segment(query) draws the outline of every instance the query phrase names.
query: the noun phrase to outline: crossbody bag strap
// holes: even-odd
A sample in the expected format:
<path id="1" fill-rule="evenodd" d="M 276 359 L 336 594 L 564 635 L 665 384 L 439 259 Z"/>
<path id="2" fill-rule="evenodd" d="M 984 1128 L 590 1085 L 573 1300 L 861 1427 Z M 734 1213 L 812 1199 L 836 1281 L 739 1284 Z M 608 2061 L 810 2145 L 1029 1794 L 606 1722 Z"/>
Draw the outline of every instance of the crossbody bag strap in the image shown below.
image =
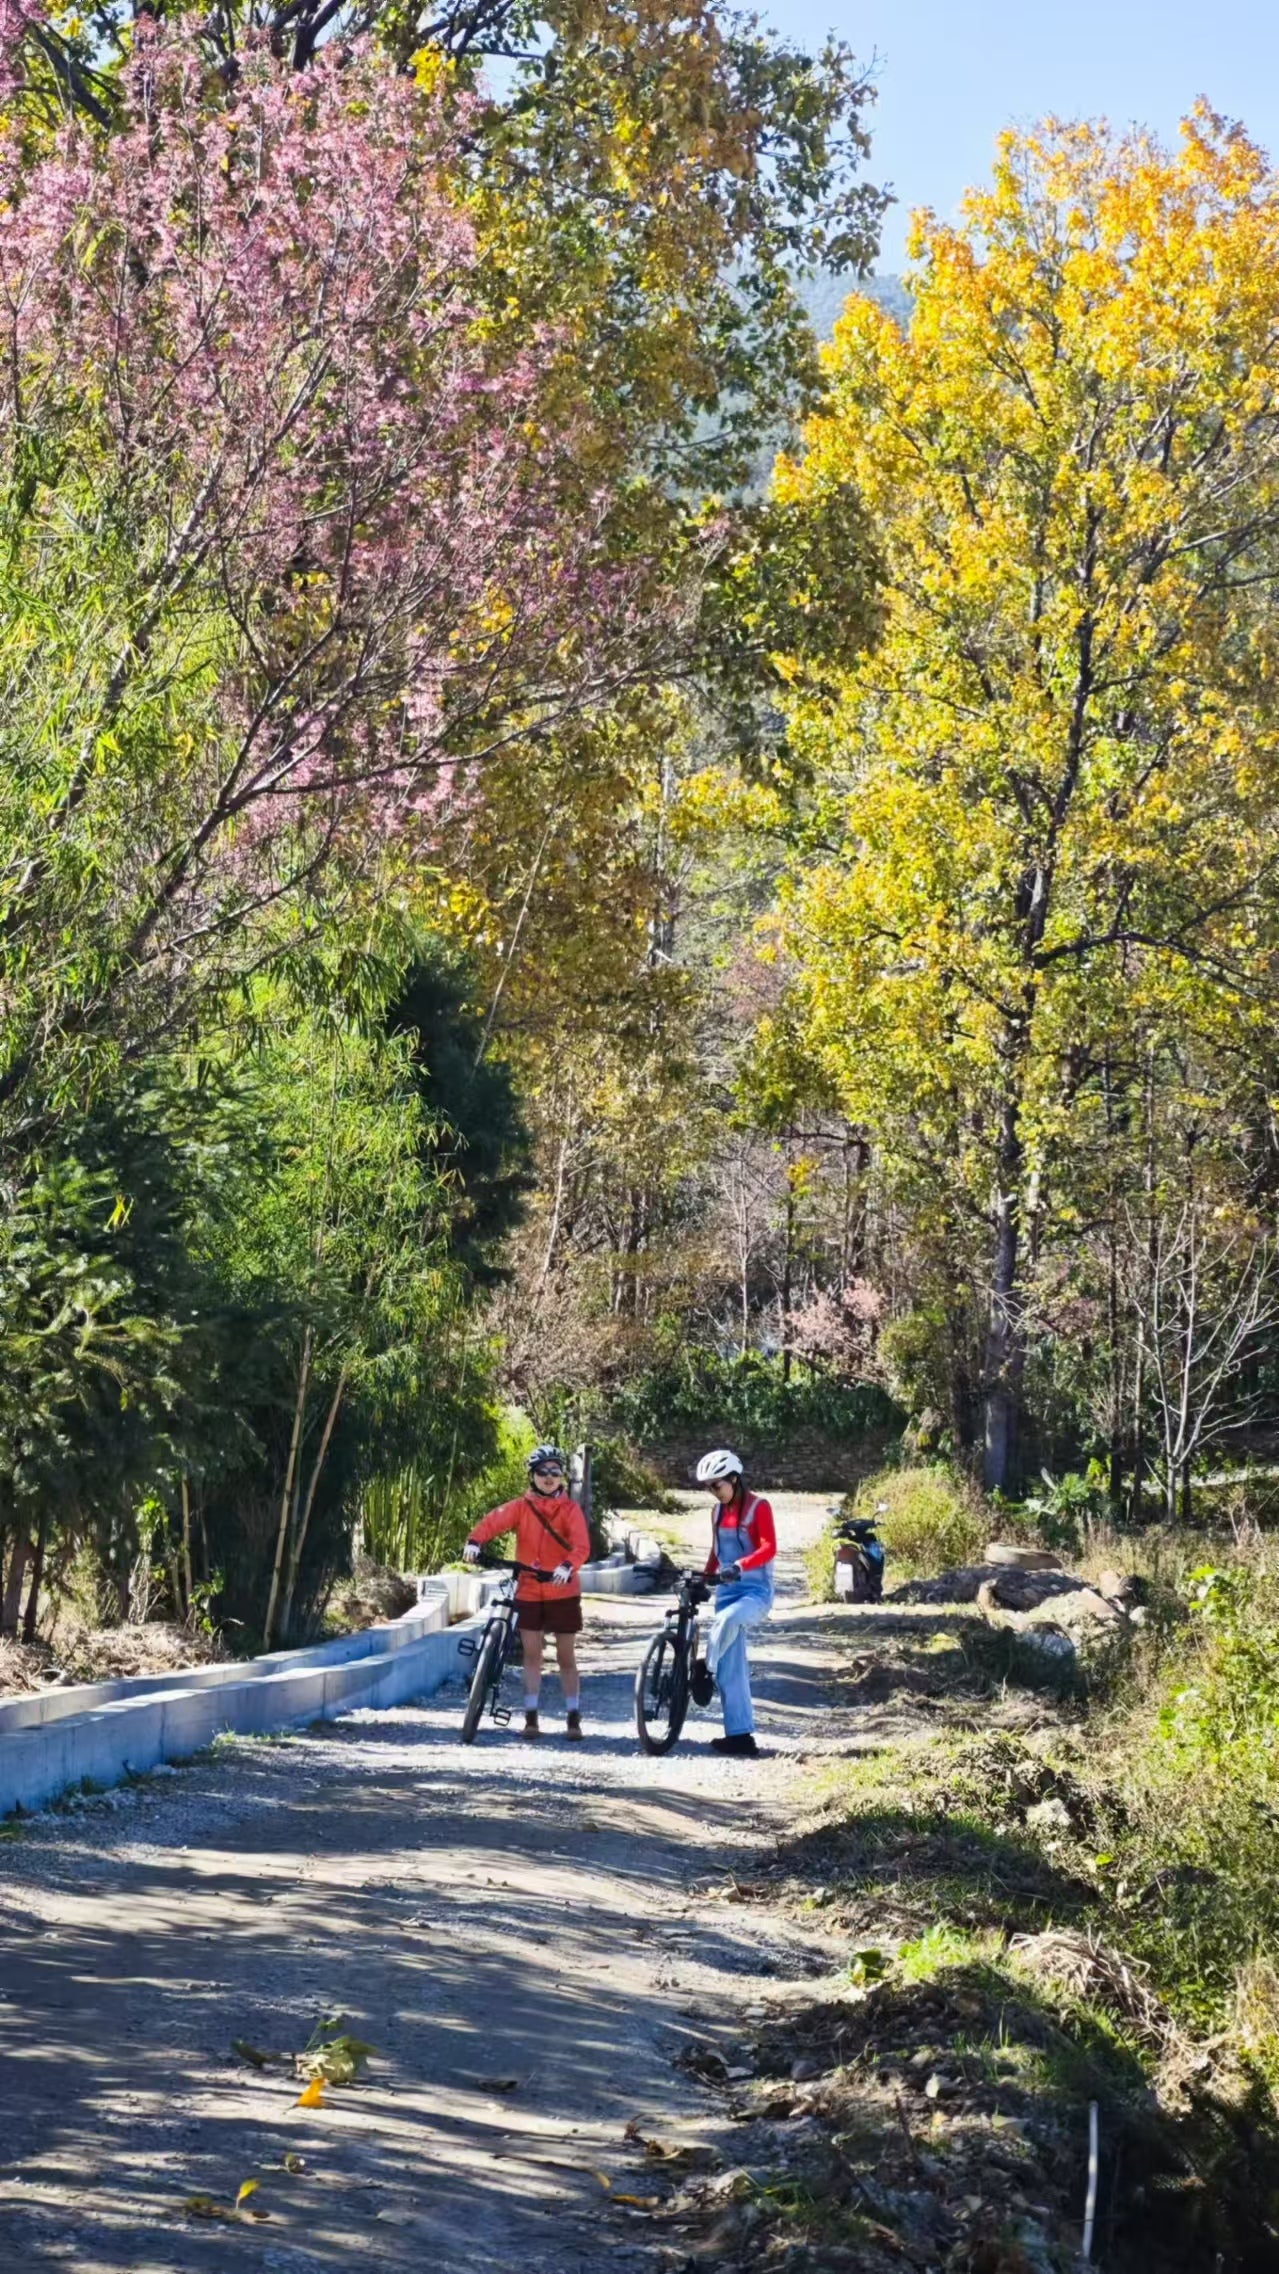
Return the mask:
<path id="1" fill-rule="evenodd" d="M 542 1511 L 538 1509 L 529 1497 L 525 1495 L 525 1503 L 551 1537 L 571 1560 L 571 1550 L 569 1544 Z"/>

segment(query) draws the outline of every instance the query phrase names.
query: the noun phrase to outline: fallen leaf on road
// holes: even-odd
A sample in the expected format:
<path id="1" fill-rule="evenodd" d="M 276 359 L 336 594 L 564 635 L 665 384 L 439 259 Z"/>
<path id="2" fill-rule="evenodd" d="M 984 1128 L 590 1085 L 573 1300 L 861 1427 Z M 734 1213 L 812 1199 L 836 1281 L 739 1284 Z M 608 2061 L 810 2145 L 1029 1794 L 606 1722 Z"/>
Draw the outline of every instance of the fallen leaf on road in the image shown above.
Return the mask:
<path id="1" fill-rule="evenodd" d="M 593 2175 L 606 2190 L 611 2190 L 612 2186 L 612 2180 L 608 2175 L 598 2170 L 594 2170 Z"/>
<path id="2" fill-rule="evenodd" d="M 459 2076 L 458 2082 L 470 2089 L 495 2093 L 510 2093 L 520 2090 L 520 2078 L 505 2076 L 485 2076 L 464 2074 Z"/>
<path id="3" fill-rule="evenodd" d="M 286 2065 L 291 2057 L 281 2053 L 266 2051 L 243 2039 L 238 2038 L 232 2041 L 232 2051 L 240 2058 L 258 2070 L 263 2070 L 272 2065 Z"/>
<path id="4" fill-rule="evenodd" d="M 296 2105 L 308 2108 L 318 2107 L 324 2104 L 325 2082 L 323 2078 L 317 2076 L 312 2078 L 298 2098 Z"/>
<path id="5" fill-rule="evenodd" d="M 650 2213 L 661 2207 L 660 2198 L 642 2198 L 624 2193 L 615 2193 L 611 2199 L 617 2204 L 638 2209 Z"/>
<path id="6" fill-rule="evenodd" d="M 260 2182 L 256 2179 L 251 2179 L 242 2183 L 237 2193 L 236 2200 L 236 2209 L 240 2208 L 259 2188 Z"/>
<path id="7" fill-rule="evenodd" d="M 189 2197 L 183 2203 L 183 2210 L 191 2216 L 214 2220 L 231 2220 L 232 2214 L 229 2209 L 217 2204 L 210 2196 L 197 2194 Z"/>

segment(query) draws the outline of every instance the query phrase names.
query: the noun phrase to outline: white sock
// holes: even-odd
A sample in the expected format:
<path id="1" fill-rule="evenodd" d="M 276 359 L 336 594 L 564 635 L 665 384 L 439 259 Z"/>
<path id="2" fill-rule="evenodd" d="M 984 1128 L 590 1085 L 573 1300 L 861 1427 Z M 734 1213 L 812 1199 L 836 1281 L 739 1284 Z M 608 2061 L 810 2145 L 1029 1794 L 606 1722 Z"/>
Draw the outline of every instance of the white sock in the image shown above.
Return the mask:
<path id="1" fill-rule="evenodd" d="M 570 1713 L 580 1711 L 580 1693 L 569 1696 L 566 1692 L 564 1699 L 565 1710 Z"/>

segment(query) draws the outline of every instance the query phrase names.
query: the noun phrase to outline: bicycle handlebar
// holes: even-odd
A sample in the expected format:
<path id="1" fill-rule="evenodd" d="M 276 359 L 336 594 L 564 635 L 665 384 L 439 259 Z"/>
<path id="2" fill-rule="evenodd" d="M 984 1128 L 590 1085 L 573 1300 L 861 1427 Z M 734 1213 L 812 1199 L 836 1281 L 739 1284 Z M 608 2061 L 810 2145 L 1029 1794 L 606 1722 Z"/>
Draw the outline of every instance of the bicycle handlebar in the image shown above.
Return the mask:
<path id="1" fill-rule="evenodd" d="M 491 1557 L 481 1557 L 478 1568 L 491 1570 L 500 1569 L 507 1570 L 518 1575 L 528 1575 L 548 1584 L 553 1581 L 554 1575 L 552 1571 L 514 1559 Z"/>

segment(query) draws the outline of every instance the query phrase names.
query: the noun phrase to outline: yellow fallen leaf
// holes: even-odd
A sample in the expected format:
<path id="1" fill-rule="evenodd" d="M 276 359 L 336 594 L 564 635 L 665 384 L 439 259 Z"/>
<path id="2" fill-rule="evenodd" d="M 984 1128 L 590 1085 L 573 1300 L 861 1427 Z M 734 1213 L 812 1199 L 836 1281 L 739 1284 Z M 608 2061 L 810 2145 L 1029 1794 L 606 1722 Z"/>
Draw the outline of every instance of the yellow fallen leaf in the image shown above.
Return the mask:
<path id="1" fill-rule="evenodd" d="M 250 2179 L 241 2184 L 236 2197 L 236 2207 L 239 2208 L 253 2194 L 258 2190 L 260 2183 L 257 2179 Z"/>
<path id="2" fill-rule="evenodd" d="M 614 2202 L 621 2205 L 638 2208 L 650 2212 L 657 2208 L 659 2199 L 655 2198 L 642 2198 L 628 2193 L 615 2193 L 613 2197 Z"/>
<path id="3" fill-rule="evenodd" d="M 612 2182 L 610 2177 L 601 2171 L 595 2170 L 593 2174 L 605 2190 L 611 2190 L 612 2186 Z"/>
<path id="4" fill-rule="evenodd" d="M 297 2105 L 309 2108 L 321 2106 L 324 2102 L 325 2080 L 320 2077 L 313 2077 L 298 2098 Z"/>

